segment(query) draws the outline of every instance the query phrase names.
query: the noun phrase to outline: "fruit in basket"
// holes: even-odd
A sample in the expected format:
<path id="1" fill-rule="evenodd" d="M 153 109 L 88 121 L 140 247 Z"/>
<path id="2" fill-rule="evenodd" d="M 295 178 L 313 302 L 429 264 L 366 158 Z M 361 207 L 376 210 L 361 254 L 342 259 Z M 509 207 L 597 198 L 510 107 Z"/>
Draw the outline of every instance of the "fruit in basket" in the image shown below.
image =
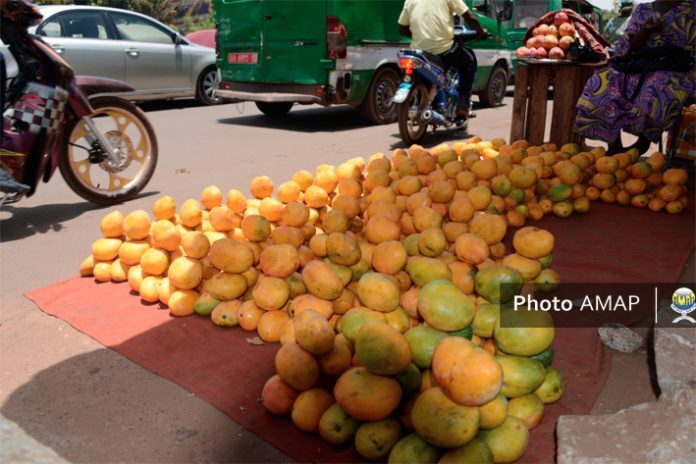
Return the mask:
<path id="1" fill-rule="evenodd" d="M 552 49 L 553 48 L 558 46 L 558 38 L 554 35 L 548 34 L 550 35 L 543 36 L 542 39 L 542 44 L 543 48 L 547 50 L 547 51 Z"/>
<path id="2" fill-rule="evenodd" d="M 568 15 L 564 12 L 559 12 L 554 15 L 554 24 L 556 27 L 560 27 L 563 23 L 568 23 L 569 21 Z"/>
<path id="3" fill-rule="evenodd" d="M 561 48 L 557 46 L 552 48 L 551 48 L 549 52 L 549 58 L 551 59 L 555 59 L 560 60 L 565 59 L 565 54 L 562 48 Z"/>
<path id="4" fill-rule="evenodd" d="M 573 37 L 567 36 L 562 36 L 559 40 L 559 46 L 562 50 L 566 51 L 570 49 L 572 45 L 575 41 Z"/>
<path id="5" fill-rule="evenodd" d="M 558 32 L 561 36 L 565 36 L 574 37 L 575 33 L 575 31 L 574 27 L 571 23 L 567 22 L 562 24 L 558 27 Z"/>
<path id="6" fill-rule="evenodd" d="M 534 31 L 534 35 L 539 36 L 546 36 L 549 32 L 549 26 L 545 24 L 540 24 Z"/>

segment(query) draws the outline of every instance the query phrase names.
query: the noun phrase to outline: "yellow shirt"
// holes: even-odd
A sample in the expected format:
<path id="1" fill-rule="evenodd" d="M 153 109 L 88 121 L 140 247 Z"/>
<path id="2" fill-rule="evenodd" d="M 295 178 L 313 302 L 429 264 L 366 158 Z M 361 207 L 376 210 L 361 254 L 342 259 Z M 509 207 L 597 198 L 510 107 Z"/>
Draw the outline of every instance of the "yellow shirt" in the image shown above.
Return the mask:
<path id="1" fill-rule="evenodd" d="M 450 49 L 453 44 L 454 23 L 453 14 L 463 15 L 469 9 L 462 0 L 406 0 L 398 21 L 400 25 L 409 26 L 412 34 L 411 48 L 420 49 L 435 54 L 440 54 Z"/>

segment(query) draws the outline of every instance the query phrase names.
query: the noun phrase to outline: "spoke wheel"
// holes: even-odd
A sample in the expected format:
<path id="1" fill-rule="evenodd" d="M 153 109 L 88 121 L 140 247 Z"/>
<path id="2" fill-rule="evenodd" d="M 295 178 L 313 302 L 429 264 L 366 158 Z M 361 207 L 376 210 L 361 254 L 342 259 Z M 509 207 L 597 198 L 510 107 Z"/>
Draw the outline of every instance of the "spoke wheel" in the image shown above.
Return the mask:
<path id="1" fill-rule="evenodd" d="M 402 139 L 405 143 L 410 145 L 419 142 L 426 132 L 429 124 L 421 119 L 422 112 L 426 109 L 428 102 L 428 89 L 424 83 L 419 82 L 412 87 L 406 100 L 398 106 L 398 117 L 399 131 Z"/>
<path id="2" fill-rule="evenodd" d="M 79 120 L 69 128 L 67 139 L 59 164 L 60 172 L 72 190 L 88 201 L 99 204 L 113 204 L 132 198 L 144 188 L 152 176 L 157 162 L 158 150 L 154 131 L 141 110 L 131 103 L 116 97 L 92 98 L 91 103 L 95 111 L 91 116 L 94 123 L 101 134 L 109 141 L 115 152 L 115 158 L 109 158 L 107 154 L 100 163 L 90 162 L 88 150 L 91 145 L 88 139 L 89 132 L 84 120 Z"/>

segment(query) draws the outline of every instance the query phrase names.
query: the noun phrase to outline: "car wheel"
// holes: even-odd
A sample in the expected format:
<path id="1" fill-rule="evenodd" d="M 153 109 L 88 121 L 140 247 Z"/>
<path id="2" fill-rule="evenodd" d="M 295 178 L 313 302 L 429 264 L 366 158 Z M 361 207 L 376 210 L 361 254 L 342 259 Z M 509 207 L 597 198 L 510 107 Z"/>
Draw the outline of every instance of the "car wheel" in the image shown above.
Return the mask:
<path id="1" fill-rule="evenodd" d="M 294 103 L 292 102 L 280 102 L 276 103 L 262 102 L 256 102 L 256 106 L 261 112 L 267 116 L 272 117 L 280 117 L 284 116 L 289 112 L 292 107 Z"/>
<path id="2" fill-rule="evenodd" d="M 479 94 L 479 98 L 482 104 L 487 107 L 496 107 L 501 105 L 505 96 L 507 84 L 508 84 L 508 75 L 505 69 L 500 66 L 495 66 L 490 75 L 485 89 Z"/>
<path id="3" fill-rule="evenodd" d="M 214 93 L 217 88 L 219 81 L 217 67 L 211 66 L 203 70 L 199 77 L 196 90 L 196 99 L 201 103 L 205 105 L 215 105 L 221 103 L 222 99 L 214 95 Z"/>
<path id="4" fill-rule="evenodd" d="M 397 118 L 397 109 L 392 99 L 398 87 L 400 78 L 399 74 L 392 68 L 386 67 L 379 70 L 373 78 L 364 100 L 358 108 L 362 116 L 373 123 L 380 124 L 384 124 L 393 123 Z"/>

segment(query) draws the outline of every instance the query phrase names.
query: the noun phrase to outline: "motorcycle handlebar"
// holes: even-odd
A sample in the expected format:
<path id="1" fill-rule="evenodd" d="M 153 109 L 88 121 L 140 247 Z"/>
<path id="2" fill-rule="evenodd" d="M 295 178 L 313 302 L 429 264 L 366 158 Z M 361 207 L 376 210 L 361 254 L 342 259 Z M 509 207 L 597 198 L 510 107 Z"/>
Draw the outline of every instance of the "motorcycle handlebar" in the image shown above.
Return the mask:
<path id="1" fill-rule="evenodd" d="M 454 35 L 455 40 L 462 42 L 466 42 L 476 40 L 477 36 L 477 32 L 473 30 L 465 28 L 465 27 L 457 25 L 455 26 Z M 486 35 L 485 35 L 484 39 L 489 39 L 493 36 L 490 32 L 486 31 Z"/>

